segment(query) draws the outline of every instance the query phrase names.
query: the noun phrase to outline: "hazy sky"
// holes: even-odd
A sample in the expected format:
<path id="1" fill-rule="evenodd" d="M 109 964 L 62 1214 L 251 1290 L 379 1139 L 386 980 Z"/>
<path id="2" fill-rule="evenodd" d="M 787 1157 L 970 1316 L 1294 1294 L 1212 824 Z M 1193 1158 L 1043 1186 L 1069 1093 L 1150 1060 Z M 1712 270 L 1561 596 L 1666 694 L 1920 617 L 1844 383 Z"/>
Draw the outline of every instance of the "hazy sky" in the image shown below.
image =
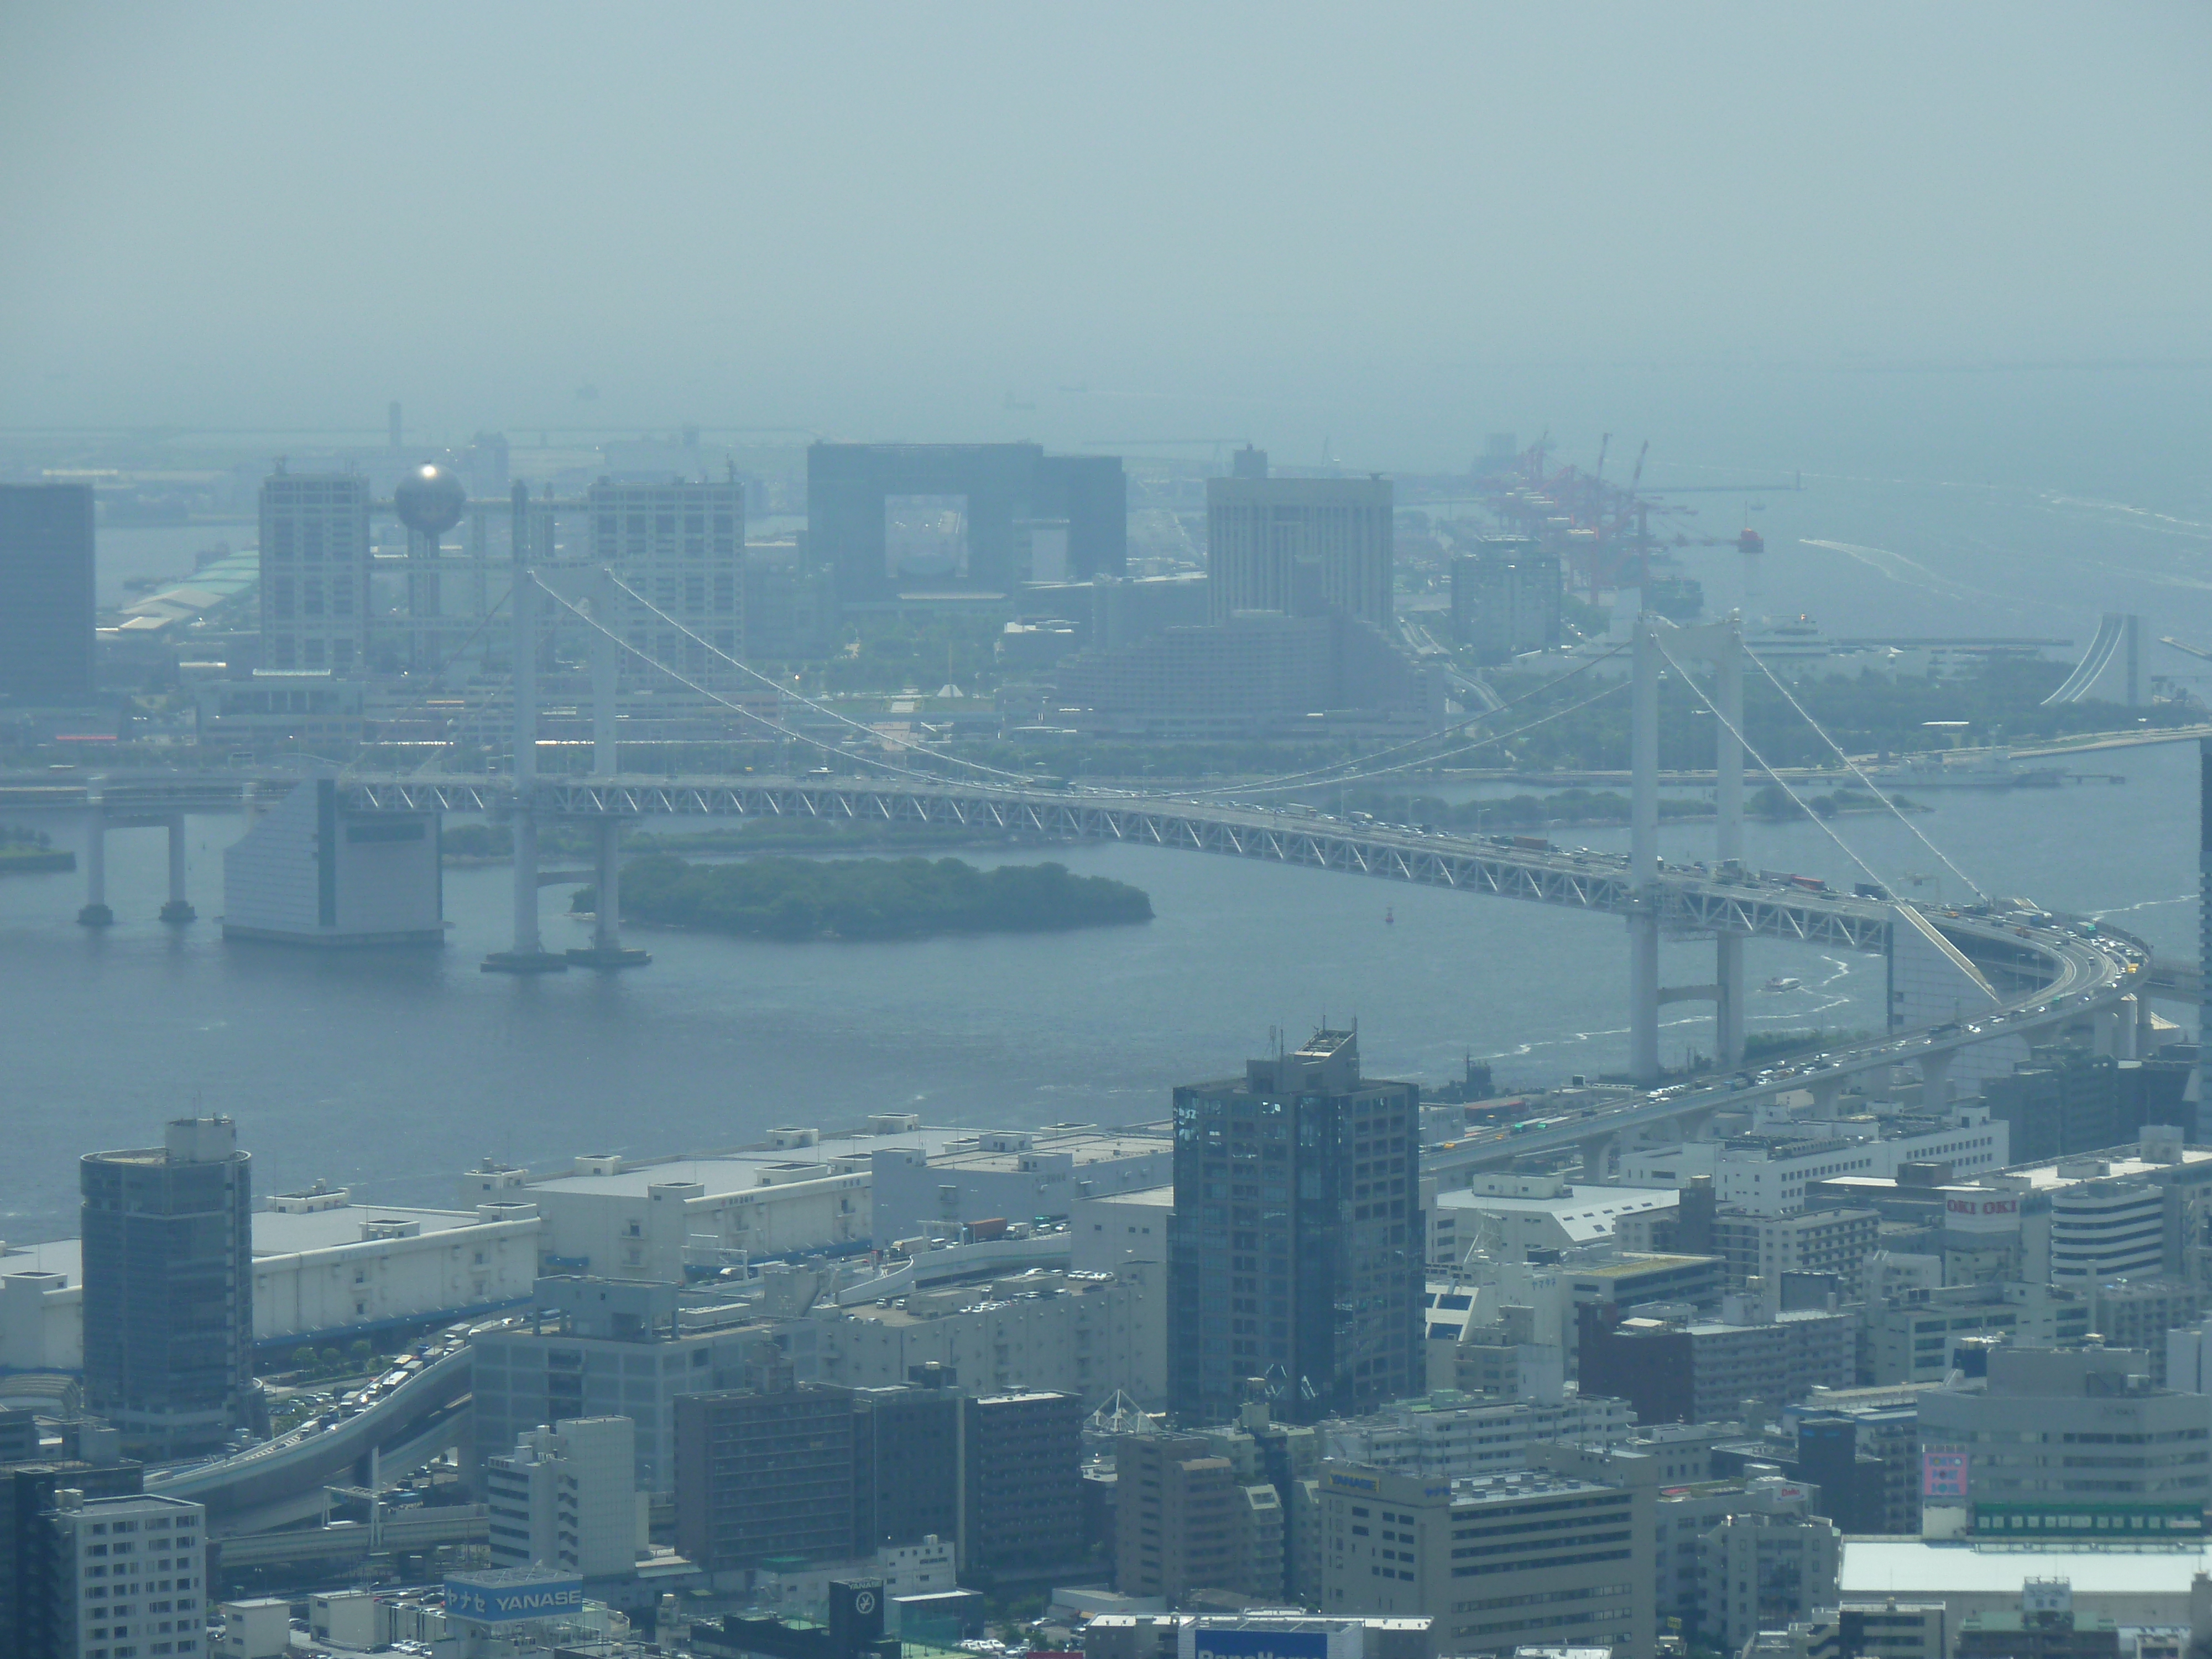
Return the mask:
<path id="1" fill-rule="evenodd" d="M 1403 411 L 1479 405 L 1437 447 L 1463 453 L 1503 394 L 1570 366 L 1812 364 L 2212 358 L 2212 5 L 1091 5 L 15 4 L 0 9 L 0 423 L 379 424 L 392 397 L 425 432 L 574 422 L 790 425 L 849 436 L 1079 437 L 1332 434 L 1338 451 L 1407 441 Z"/>

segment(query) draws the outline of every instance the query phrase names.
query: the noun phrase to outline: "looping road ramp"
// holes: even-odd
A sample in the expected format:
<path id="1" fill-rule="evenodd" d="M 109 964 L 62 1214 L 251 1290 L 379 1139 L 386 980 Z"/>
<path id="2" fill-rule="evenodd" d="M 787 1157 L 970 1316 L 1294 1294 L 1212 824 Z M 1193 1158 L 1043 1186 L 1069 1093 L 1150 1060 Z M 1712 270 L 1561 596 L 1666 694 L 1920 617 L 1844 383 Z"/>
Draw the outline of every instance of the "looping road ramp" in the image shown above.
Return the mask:
<path id="1" fill-rule="evenodd" d="M 2123 642 L 2129 618 L 2123 613 L 2106 613 L 2087 653 L 2066 680 L 2043 701 L 2042 707 L 2066 704 L 2081 701 L 2109 665 Z"/>

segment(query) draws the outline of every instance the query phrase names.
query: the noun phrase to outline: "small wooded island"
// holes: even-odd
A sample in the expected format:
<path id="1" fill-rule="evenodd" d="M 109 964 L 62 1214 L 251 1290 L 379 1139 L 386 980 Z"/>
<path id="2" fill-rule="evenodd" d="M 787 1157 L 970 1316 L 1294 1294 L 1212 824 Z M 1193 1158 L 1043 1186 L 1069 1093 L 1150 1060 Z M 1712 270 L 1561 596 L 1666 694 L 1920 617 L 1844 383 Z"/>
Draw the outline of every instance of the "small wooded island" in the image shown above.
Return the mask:
<path id="1" fill-rule="evenodd" d="M 1075 876 L 1060 863 L 999 866 L 985 871 L 957 859 L 826 860 L 771 857 L 704 865 L 661 854 L 627 863 L 623 867 L 621 907 L 624 920 L 779 939 L 902 940 L 948 933 L 1045 932 L 1149 921 L 1154 913 L 1145 890 L 1109 878 Z M 596 906 L 595 890 L 587 886 L 577 891 L 571 909 L 587 913 Z"/>

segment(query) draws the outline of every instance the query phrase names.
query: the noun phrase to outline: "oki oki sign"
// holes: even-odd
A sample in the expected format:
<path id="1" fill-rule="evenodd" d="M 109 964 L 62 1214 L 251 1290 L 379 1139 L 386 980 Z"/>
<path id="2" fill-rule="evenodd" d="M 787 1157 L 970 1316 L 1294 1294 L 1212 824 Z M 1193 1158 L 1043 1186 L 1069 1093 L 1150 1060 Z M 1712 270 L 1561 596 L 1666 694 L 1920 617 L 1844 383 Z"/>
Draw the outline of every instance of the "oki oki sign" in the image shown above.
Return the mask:
<path id="1" fill-rule="evenodd" d="M 2019 1199 L 2014 1194 L 1952 1194 L 1946 1198 L 1945 1226 L 1953 1231 L 1972 1232 L 2013 1231 L 2019 1226 Z"/>

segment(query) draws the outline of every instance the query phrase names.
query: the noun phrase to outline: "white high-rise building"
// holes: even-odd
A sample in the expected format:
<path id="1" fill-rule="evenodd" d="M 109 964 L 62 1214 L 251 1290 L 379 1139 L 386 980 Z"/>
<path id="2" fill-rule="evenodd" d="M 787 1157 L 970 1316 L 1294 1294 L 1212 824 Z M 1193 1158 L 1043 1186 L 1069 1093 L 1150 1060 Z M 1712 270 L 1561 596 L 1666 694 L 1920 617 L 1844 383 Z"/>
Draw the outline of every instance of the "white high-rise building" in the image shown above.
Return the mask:
<path id="1" fill-rule="evenodd" d="M 612 567 L 629 586 L 662 616 L 624 599 L 619 627 L 630 646 L 702 684 L 720 686 L 732 672 L 709 655 L 708 647 L 735 655 L 743 648 L 744 487 L 735 483 L 639 483 L 601 481 L 587 491 L 594 564 Z M 636 664 L 628 660 L 623 673 L 634 673 Z"/>
<path id="2" fill-rule="evenodd" d="M 264 480 L 260 495 L 260 617 L 264 667 L 281 671 L 329 671 L 343 676 L 367 665 L 370 605 L 369 489 L 366 478 L 349 475 L 295 475 L 280 471 Z"/>
<path id="3" fill-rule="evenodd" d="M 589 1578 L 627 1574 L 635 1566 L 643 1532 L 635 1476 L 635 1425 L 629 1417 L 566 1419 L 523 1433 L 511 1455 L 487 1459 L 484 1480 L 492 1561 L 495 1569 L 538 1565 L 576 1571 Z"/>
<path id="4" fill-rule="evenodd" d="M 186 1500 L 145 1495 L 88 1499 L 78 1491 L 64 1491 L 46 1522 L 54 1529 L 51 1577 L 52 1653 L 65 1659 L 202 1659 L 205 1653 L 205 1573 L 207 1548 L 204 1506 Z"/>

